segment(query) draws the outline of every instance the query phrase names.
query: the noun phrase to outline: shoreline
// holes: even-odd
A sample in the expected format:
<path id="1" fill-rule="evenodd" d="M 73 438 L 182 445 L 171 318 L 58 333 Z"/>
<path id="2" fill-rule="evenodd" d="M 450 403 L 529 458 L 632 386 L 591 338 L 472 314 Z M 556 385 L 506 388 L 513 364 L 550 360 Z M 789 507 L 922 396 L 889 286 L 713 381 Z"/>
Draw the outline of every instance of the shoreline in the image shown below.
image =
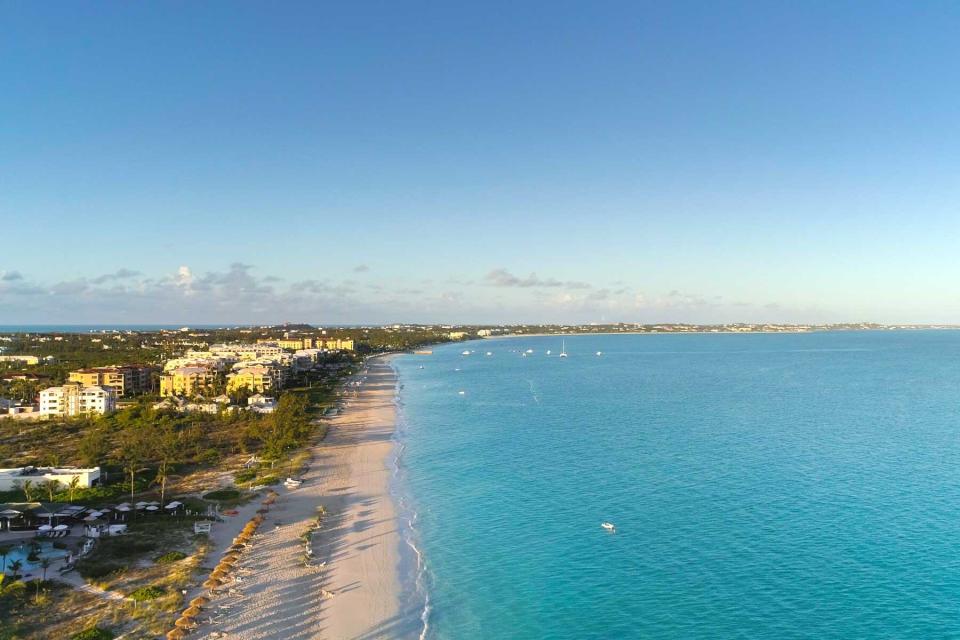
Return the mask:
<path id="1" fill-rule="evenodd" d="M 338 414 L 330 418 L 327 437 L 310 445 L 311 458 L 301 486 L 293 490 L 278 488 L 279 494 L 251 548 L 244 554 L 238 571 L 239 581 L 213 600 L 206 611 L 216 623 L 205 624 L 190 637 L 265 640 L 310 639 L 365 640 L 421 637 L 423 604 L 406 587 L 408 578 L 403 558 L 408 538 L 404 535 L 400 499 L 396 489 L 401 451 L 397 441 L 399 383 L 391 361 L 396 353 L 368 358 L 362 371 L 343 384 Z M 315 521 L 320 507 L 323 511 L 322 524 L 309 541 L 313 557 L 305 560 L 303 535 Z M 229 538 L 231 527 L 221 523 L 218 528 Z"/>

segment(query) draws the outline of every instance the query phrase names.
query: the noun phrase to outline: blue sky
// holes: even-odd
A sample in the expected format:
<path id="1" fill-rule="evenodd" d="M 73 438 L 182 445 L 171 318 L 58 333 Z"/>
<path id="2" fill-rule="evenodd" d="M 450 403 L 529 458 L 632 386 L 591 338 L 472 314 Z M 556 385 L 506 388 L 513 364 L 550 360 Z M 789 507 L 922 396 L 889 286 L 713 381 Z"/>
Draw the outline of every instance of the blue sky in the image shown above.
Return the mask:
<path id="1" fill-rule="evenodd" d="M 245 2 L 60 3 L 0 2 L 0 324 L 50 322 L 340 322 L 807 321 L 960 322 L 959 260 L 960 204 L 960 5 L 953 3 L 766 2 L 285 3 Z"/>

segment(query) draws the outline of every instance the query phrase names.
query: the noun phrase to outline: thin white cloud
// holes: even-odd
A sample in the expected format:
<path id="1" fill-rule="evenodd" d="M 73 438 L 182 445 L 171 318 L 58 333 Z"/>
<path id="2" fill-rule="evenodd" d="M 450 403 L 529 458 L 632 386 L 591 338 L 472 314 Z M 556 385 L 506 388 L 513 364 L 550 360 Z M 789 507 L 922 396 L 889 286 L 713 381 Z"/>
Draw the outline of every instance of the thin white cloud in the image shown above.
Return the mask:
<path id="1" fill-rule="evenodd" d="M 585 289 L 591 288 L 590 284 L 577 281 L 562 281 L 552 278 L 543 279 L 532 273 L 524 278 L 519 277 L 504 268 L 495 268 L 485 275 L 485 280 L 488 284 L 499 287 L 538 288 L 552 288 Z"/>

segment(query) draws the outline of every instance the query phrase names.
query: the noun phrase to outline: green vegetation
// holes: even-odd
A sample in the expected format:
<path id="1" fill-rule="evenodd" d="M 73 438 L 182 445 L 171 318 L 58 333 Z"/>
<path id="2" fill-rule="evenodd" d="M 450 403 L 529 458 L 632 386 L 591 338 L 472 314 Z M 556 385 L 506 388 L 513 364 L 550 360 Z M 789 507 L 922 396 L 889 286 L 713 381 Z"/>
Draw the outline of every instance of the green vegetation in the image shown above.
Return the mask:
<path id="1" fill-rule="evenodd" d="M 71 636 L 71 640 L 112 640 L 116 637 L 113 632 L 101 627 L 93 626 Z"/>
<path id="2" fill-rule="evenodd" d="M 225 489 L 221 489 L 209 492 L 202 497 L 206 500 L 221 501 L 231 501 L 239 499 L 241 495 L 240 490 L 227 488 Z"/>
<path id="3" fill-rule="evenodd" d="M 129 594 L 130 598 L 137 602 L 142 602 L 156 599 L 162 597 L 167 591 L 161 587 L 154 585 L 147 585 L 149 586 L 140 587 Z"/>
<path id="4" fill-rule="evenodd" d="M 154 559 L 155 563 L 160 564 L 170 564 L 184 559 L 188 556 L 184 553 L 179 551 L 171 551 L 159 556 Z"/>

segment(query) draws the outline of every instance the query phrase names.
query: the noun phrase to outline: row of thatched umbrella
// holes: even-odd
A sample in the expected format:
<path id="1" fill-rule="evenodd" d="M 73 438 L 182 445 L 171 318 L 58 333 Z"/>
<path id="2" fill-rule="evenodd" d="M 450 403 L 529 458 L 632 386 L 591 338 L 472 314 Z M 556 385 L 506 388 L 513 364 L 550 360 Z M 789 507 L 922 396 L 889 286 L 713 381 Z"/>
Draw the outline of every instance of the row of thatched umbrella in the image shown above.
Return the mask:
<path id="1" fill-rule="evenodd" d="M 269 510 L 261 509 L 243 528 L 202 586 L 212 592 L 229 582 L 231 572 L 239 560 L 241 555 L 264 520 L 264 514 Z M 184 638 L 189 630 L 197 626 L 195 619 L 202 611 L 203 606 L 209 603 L 210 599 L 205 596 L 200 596 L 191 600 L 188 607 L 174 623 L 175 628 L 167 633 L 167 640 L 178 640 Z"/>

